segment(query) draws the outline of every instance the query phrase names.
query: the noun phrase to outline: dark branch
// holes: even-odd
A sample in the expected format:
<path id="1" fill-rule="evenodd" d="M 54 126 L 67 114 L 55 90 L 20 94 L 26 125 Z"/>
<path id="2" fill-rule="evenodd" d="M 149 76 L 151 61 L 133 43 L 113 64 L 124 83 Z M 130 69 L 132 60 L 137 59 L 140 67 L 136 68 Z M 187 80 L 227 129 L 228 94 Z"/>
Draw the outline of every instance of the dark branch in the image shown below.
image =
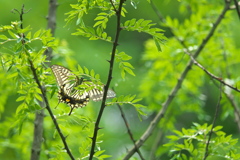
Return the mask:
<path id="1" fill-rule="evenodd" d="M 136 142 L 131 131 L 129 126 L 125 115 L 120 105 L 118 103 L 117 105 L 121 113 L 121 115 L 124 121 L 125 125 L 127 129 L 128 135 L 129 133 L 130 138 L 132 141 L 135 146 L 135 141 Z M 137 148 L 137 152 L 139 156 L 141 159 L 142 160 L 144 160 L 144 157 L 142 155 L 140 151 L 137 147 L 136 145 L 135 147 Z"/>
<path id="2" fill-rule="evenodd" d="M 30 68 L 33 74 L 35 80 L 37 84 L 41 91 L 41 93 L 43 97 L 44 103 L 45 101 L 46 108 L 50 115 L 50 116 L 52 119 L 57 130 L 64 145 L 65 150 L 66 148 L 67 153 L 72 160 L 74 160 L 74 158 L 70 150 L 66 141 L 66 139 L 61 130 L 57 122 L 57 121 L 52 112 L 49 104 L 48 101 L 46 94 L 44 91 L 44 90 L 38 78 L 35 67 L 34 67 L 33 63 L 29 58 Z"/>
<path id="3" fill-rule="evenodd" d="M 99 126 L 102 115 L 105 108 L 105 105 L 107 94 L 108 89 L 110 85 L 112 79 L 112 75 L 114 63 L 115 57 L 116 49 L 118 45 L 118 42 L 121 29 L 120 25 L 121 21 L 121 14 L 122 8 L 124 1 L 125 0 L 120 0 L 120 1 L 119 5 L 118 10 L 114 11 L 116 12 L 117 20 L 116 33 L 113 45 L 111 54 L 110 65 L 109 69 L 107 82 L 104 88 L 103 100 L 102 101 L 100 110 L 96 121 L 93 135 L 91 149 L 90 153 L 89 160 L 92 160 L 93 156 L 95 152 L 95 147 L 97 139 L 98 129 L 99 131 Z"/>
<path id="4" fill-rule="evenodd" d="M 40 90 L 42 95 L 43 101 L 45 104 L 46 108 L 49 113 L 60 136 L 64 145 L 65 150 L 66 148 L 67 153 L 72 160 L 74 160 L 74 158 L 67 144 L 64 136 L 57 122 L 57 121 L 52 112 L 47 98 L 46 93 L 43 86 L 41 84 L 38 77 L 36 72 L 36 68 L 35 68 L 32 60 L 28 56 L 28 61 L 30 65 L 30 69 L 32 72 L 34 79 L 38 86 Z M 23 4 L 21 11 L 22 12 L 20 12 L 15 9 L 20 15 L 21 25 L 21 29 L 23 29 L 23 14 L 27 13 L 28 12 L 24 12 L 24 6 Z M 23 33 L 22 35 L 19 34 L 20 37 L 22 37 L 22 42 L 23 46 L 25 44 L 24 37 L 25 37 Z M 28 55 L 30 54 L 25 54 Z M 26 50 L 25 52 L 27 52 Z"/>
<path id="5" fill-rule="evenodd" d="M 234 0 L 235 8 L 236 6 L 236 11 L 238 15 L 238 16 L 240 20 L 240 15 L 239 4 L 237 3 L 240 3 L 236 0 Z"/>

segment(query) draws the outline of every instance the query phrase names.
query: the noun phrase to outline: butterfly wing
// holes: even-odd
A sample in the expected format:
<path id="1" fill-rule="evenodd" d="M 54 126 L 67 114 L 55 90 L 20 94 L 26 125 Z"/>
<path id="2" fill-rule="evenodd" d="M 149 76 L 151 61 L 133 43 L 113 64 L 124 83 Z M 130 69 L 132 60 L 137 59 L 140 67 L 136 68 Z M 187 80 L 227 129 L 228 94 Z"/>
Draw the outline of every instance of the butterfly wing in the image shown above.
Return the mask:
<path id="1" fill-rule="evenodd" d="M 77 76 L 76 76 L 72 73 L 70 72 L 72 71 L 64 67 L 57 65 L 52 65 L 51 68 L 56 78 L 58 85 L 61 86 L 65 85 L 66 88 L 70 88 L 76 85 L 76 84 L 78 80 Z"/>
<path id="2" fill-rule="evenodd" d="M 90 97 L 90 99 L 92 99 L 94 101 L 101 101 L 103 99 L 103 95 L 104 93 L 103 89 L 101 90 L 95 89 L 93 89 L 88 92 Z M 107 93 L 107 98 L 114 98 L 116 95 L 114 91 L 110 89 L 109 89 Z"/>
<path id="3" fill-rule="evenodd" d="M 103 99 L 104 89 L 104 85 L 97 85 L 95 84 L 91 81 L 83 81 L 82 84 L 83 87 L 84 85 L 84 89 L 88 94 L 91 100 L 96 101 L 101 101 Z M 108 90 L 106 99 L 107 98 L 113 98 L 117 95 L 116 94 L 113 90 L 109 89 Z"/>

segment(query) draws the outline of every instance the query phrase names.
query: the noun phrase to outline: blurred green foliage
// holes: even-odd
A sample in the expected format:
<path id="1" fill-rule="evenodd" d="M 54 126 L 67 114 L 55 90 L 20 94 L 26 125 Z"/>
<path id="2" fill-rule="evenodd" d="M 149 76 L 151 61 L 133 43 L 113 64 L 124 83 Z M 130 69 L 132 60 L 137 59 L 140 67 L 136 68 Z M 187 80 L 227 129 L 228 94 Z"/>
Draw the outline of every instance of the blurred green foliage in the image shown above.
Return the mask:
<path id="1" fill-rule="evenodd" d="M 101 75 L 102 82 L 106 83 L 109 63 L 105 60 L 109 60 L 115 28 L 115 17 L 114 12 L 104 12 L 104 10 L 97 9 L 96 4 L 89 3 L 90 8 L 86 8 L 80 13 L 78 9 L 87 5 L 76 5 L 77 1 L 59 1 L 57 16 L 57 27 L 55 37 L 51 36 L 49 31 L 45 31 L 48 2 L 23 0 L 14 2 L 0 0 L 2 6 L 0 18 L 1 30 L 0 53 L 1 59 L 0 78 L 1 82 L 0 107 L 0 157 L 11 160 L 30 158 L 33 133 L 34 115 L 40 108 L 37 100 L 41 100 L 40 93 L 27 64 L 27 57 L 34 59 L 34 63 L 42 83 L 47 87 L 50 105 L 53 109 L 57 105 L 56 82 L 49 68 L 42 67 L 42 62 L 46 61 L 46 57 L 42 56 L 46 47 L 54 48 L 52 64 L 60 64 L 76 71 L 77 63 Z M 130 127 L 137 141 L 155 115 L 161 108 L 162 103 L 166 100 L 190 58 L 184 52 L 184 47 L 175 37 L 179 38 L 193 54 L 206 36 L 225 5 L 223 1 L 205 0 L 196 1 L 188 0 L 178 1 L 174 0 L 154 1 L 154 3 L 164 18 L 162 23 L 149 2 L 145 1 L 127 1 L 123 13 L 122 28 L 118 49 L 117 57 L 113 75 L 112 86 L 119 97 L 112 102 L 129 100 L 136 94 L 144 100 L 135 108 L 130 105 L 122 103 Z M 202 135 L 207 136 L 212 122 L 220 91 L 211 78 L 207 75 L 199 67 L 193 66 L 185 79 L 180 89 L 157 128 L 149 139 L 140 150 L 147 159 L 197 159 L 201 159 L 204 155 L 204 147 L 202 142 Z M 214 34 L 202 51 L 197 61 L 211 72 L 237 87 L 239 83 L 239 67 L 240 62 L 239 47 L 239 21 L 235 10 L 229 10 Z M 64 135 L 68 135 L 67 141 L 71 150 L 76 157 L 86 158 L 89 153 L 94 124 L 99 110 L 100 103 L 95 102 L 82 109 L 75 109 L 71 116 L 66 116 L 70 109 L 64 104 L 60 104 L 58 108 L 53 110 Z M 103 117 L 97 145 L 98 151 L 95 155 L 104 158 L 111 155 L 111 159 L 120 159 L 126 154 L 126 148 L 131 148 L 133 145 L 128 136 L 120 113 L 117 107 L 113 105 L 106 108 Z M 218 150 L 224 150 L 231 159 L 238 158 L 239 144 L 237 140 L 239 133 L 235 119 L 234 110 L 227 97 L 223 96 L 219 117 L 216 122 L 217 126 L 216 135 L 213 140 L 218 143 L 216 147 L 210 145 L 212 154 L 209 159 L 223 157 Z M 63 150 L 62 144 L 50 117 L 45 112 L 43 142 L 41 154 L 41 159 L 68 159 L 67 155 Z M 19 15 L 9 12 L 15 8 L 20 9 L 23 3 L 30 11 L 24 15 L 24 24 L 26 28 L 20 32 L 26 34 L 25 40 L 27 44 L 23 46 L 11 27 L 17 25 Z M 239 93 L 225 88 L 226 92 L 232 95 L 237 105 L 239 105 Z M 190 138 L 203 129 L 196 142 Z M 102 1 L 98 5 L 110 7 L 108 1 Z M 135 109 L 144 115 L 141 122 Z M 23 50 L 32 51 L 29 55 L 21 54 Z M 119 95 L 129 95 L 127 100 Z M 162 30 L 167 30 L 164 34 L 168 39 L 163 36 Z M 90 41 L 84 37 L 94 40 L 99 41 Z M 148 107 L 142 109 L 142 104 Z M 95 26 L 94 30 L 88 26 Z M 136 153 L 134 158 L 139 159 Z M 133 30 L 139 32 L 129 32 Z M 188 149 L 188 153 L 184 152 Z"/>

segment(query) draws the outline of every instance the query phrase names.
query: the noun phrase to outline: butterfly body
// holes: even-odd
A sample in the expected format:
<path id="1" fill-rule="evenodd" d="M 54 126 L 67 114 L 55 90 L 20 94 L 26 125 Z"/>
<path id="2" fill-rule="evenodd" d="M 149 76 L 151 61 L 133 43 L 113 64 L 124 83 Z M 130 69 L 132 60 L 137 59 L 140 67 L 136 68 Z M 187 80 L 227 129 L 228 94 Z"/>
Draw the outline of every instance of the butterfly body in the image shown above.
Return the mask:
<path id="1" fill-rule="evenodd" d="M 71 110 L 69 114 L 70 115 L 73 109 L 86 106 L 90 99 L 94 101 L 98 101 L 102 100 L 103 95 L 104 91 L 102 86 L 102 90 L 98 90 L 99 86 L 98 86 L 94 84 L 90 81 L 83 80 L 83 78 L 80 79 L 75 75 L 68 69 L 64 67 L 57 65 L 52 65 L 51 68 L 56 78 L 59 88 L 58 96 L 59 100 L 59 102 L 68 104 L 71 108 Z M 115 92 L 109 89 L 107 93 L 107 98 L 112 98 L 116 96 Z M 78 90 L 74 88 L 80 85 L 82 85 L 85 87 L 80 90 Z"/>

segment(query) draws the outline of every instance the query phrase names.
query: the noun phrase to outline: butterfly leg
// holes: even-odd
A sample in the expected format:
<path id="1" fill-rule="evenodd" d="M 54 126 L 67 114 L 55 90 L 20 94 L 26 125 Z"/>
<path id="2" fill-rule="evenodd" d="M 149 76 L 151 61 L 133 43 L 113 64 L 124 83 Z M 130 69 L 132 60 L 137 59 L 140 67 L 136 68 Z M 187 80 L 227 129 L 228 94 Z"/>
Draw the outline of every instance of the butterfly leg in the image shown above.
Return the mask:
<path id="1" fill-rule="evenodd" d="M 75 107 L 71 107 L 71 109 L 68 115 L 70 116 L 72 112 Z"/>
<path id="2" fill-rule="evenodd" d="M 59 100 L 58 103 L 56 107 L 54 108 L 55 110 L 58 106 L 60 102 Z"/>

